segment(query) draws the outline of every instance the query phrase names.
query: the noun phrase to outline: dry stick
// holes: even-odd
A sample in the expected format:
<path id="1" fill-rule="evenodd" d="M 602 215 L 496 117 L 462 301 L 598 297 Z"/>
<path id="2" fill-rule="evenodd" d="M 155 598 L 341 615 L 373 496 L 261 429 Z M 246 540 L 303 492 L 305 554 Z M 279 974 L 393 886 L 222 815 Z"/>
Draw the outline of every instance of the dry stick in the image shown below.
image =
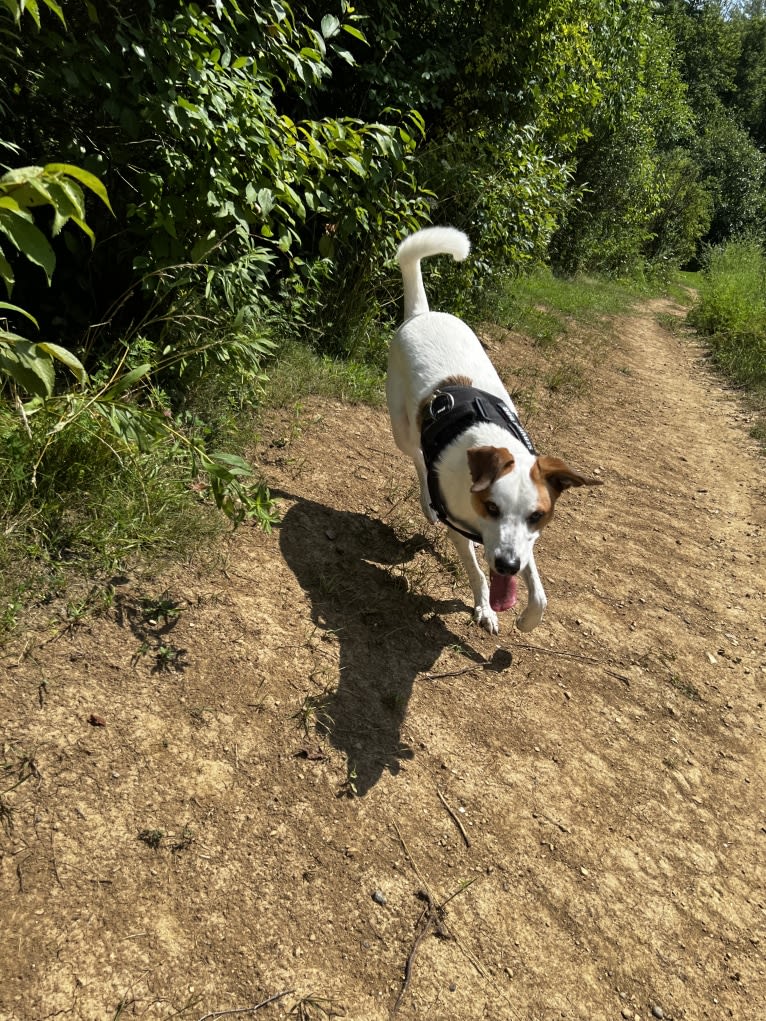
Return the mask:
<path id="1" fill-rule="evenodd" d="M 477 664 L 477 665 L 457 670 L 440 673 L 425 673 L 424 676 L 428 679 L 439 679 L 447 677 L 453 677 L 476 672 L 481 669 L 486 667 L 487 664 Z"/>
<path id="2" fill-rule="evenodd" d="M 514 642 L 514 648 L 520 648 L 533 651 L 540 652 L 545 654 L 575 659 L 579 661 L 590 663 L 596 665 L 603 666 L 603 662 L 597 659 L 579 654 L 560 650 L 551 649 L 530 644 Z"/>
<path id="3" fill-rule="evenodd" d="M 267 999 L 251 1007 L 227 1010 L 209 1013 L 200 1018 L 199 1021 L 208 1021 L 228 1016 L 247 1014 L 254 1013 L 263 1007 L 276 1001 L 294 992 L 293 988 L 279 993 L 275 994 Z"/>
<path id="4" fill-rule="evenodd" d="M 455 823 L 463 838 L 467 847 L 471 848 L 471 842 L 459 818 L 448 803 L 438 787 L 436 787 L 437 793 L 442 803 Z"/>
<path id="5" fill-rule="evenodd" d="M 426 896 L 428 899 L 428 907 L 424 909 L 418 922 L 419 930 L 405 964 L 403 983 L 395 1003 L 390 1013 L 390 1018 L 393 1018 L 396 1014 L 409 985 L 412 969 L 413 960 L 421 942 L 431 925 L 433 918 L 433 901 L 426 891 Z"/>
<path id="6" fill-rule="evenodd" d="M 452 899 L 465 891 L 479 878 L 477 877 L 462 885 L 441 903 L 437 904 L 424 881 L 397 825 L 392 823 L 404 851 L 423 887 L 420 896 L 425 898 L 428 906 L 424 909 L 418 921 L 418 931 L 405 964 L 403 984 L 389 1016 L 392 1020 L 397 1012 L 409 985 L 415 956 L 423 939 L 433 924 L 438 934 L 445 938 L 452 939 L 474 965 L 482 976 L 486 978 L 486 973 L 475 958 L 467 952 L 455 935 L 447 931 L 443 917 L 444 908 Z"/>
<path id="7" fill-rule="evenodd" d="M 427 895 L 432 901 L 432 897 L 428 885 L 422 876 L 406 843 L 396 823 L 392 823 L 405 853 Z"/>

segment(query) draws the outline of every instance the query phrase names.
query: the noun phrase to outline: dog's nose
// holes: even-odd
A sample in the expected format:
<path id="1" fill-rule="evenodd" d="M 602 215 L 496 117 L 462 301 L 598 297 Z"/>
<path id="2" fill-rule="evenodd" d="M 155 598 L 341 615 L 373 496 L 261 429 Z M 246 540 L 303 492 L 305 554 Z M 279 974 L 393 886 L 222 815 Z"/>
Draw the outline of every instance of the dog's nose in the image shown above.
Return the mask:
<path id="1" fill-rule="evenodd" d="M 516 557 L 512 559 L 500 556 L 495 558 L 495 562 L 494 567 L 495 573 L 502 575 L 513 575 L 517 574 L 520 568 L 520 559 Z"/>

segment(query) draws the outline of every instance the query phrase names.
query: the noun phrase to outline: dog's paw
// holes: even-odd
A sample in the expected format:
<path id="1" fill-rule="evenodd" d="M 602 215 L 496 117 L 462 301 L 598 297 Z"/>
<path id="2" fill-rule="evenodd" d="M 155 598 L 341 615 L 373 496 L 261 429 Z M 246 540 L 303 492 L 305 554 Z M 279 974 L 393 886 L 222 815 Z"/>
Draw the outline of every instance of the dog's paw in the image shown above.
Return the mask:
<path id="1" fill-rule="evenodd" d="M 477 605 L 474 609 L 473 616 L 474 622 L 480 625 L 492 635 L 498 634 L 499 628 L 497 614 L 488 606 Z"/>
<path id="2" fill-rule="evenodd" d="M 523 632 L 530 632 L 540 624 L 543 618 L 544 612 L 544 607 L 540 609 L 528 606 L 516 619 L 516 627 Z"/>

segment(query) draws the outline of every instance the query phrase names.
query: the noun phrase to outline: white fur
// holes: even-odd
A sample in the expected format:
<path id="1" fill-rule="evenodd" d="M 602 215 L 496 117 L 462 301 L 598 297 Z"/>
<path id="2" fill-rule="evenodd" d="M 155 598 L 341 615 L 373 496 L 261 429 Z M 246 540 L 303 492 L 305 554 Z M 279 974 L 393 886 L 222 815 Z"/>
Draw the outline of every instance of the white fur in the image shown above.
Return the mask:
<path id="1" fill-rule="evenodd" d="M 466 236 L 453 228 L 426 228 L 407 238 L 397 251 L 404 284 L 404 322 L 391 342 L 387 382 L 387 398 L 395 444 L 414 461 L 420 482 L 421 506 L 428 521 L 437 520 L 429 502 L 425 465 L 420 445 L 419 406 L 448 376 L 461 375 L 469 377 L 474 387 L 493 393 L 514 408 L 511 398 L 471 328 L 451 314 L 430 311 L 422 281 L 420 259 L 443 252 L 460 261 L 468 255 L 470 245 Z M 517 618 L 517 626 L 527 632 L 541 623 L 547 602 L 532 553 L 539 532 L 526 522 L 537 506 L 539 492 L 529 475 L 536 459 L 521 442 L 499 426 L 481 422 L 455 439 L 439 458 L 438 473 L 443 497 L 453 519 L 464 522 L 482 536 L 487 563 L 492 570 L 498 558 L 518 560 L 528 595 L 526 610 Z M 479 446 L 507 448 L 514 457 L 514 469 L 493 483 L 491 495 L 501 514 L 494 520 L 478 514 L 472 504 L 468 449 Z M 468 575 L 474 599 L 474 620 L 495 635 L 498 630 L 497 615 L 489 605 L 489 586 L 477 560 L 473 542 L 449 528 L 449 533 Z"/>

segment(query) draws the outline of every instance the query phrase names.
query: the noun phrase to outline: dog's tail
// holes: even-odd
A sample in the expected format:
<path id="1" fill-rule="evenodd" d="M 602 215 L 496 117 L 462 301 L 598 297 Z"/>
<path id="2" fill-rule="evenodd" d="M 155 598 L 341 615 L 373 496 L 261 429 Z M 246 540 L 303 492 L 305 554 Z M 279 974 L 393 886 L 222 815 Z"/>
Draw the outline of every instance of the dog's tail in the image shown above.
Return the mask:
<path id="1" fill-rule="evenodd" d="M 452 227 L 430 227 L 419 231 L 405 239 L 398 248 L 397 259 L 402 273 L 404 289 L 404 319 L 429 312 L 429 307 L 421 275 L 420 263 L 423 258 L 439 254 L 449 254 L 457 261 L 465 260 L 470 250 L 469 238 L 462 232 Z"/>

